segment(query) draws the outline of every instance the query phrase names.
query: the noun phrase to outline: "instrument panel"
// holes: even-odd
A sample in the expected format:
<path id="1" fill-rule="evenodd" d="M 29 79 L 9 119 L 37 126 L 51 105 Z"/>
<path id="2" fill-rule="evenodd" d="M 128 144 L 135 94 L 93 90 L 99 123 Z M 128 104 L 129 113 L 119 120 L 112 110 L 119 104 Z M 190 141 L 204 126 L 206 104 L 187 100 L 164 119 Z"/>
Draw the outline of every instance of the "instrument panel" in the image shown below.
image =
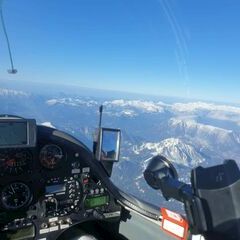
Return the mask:
<path id="1" fill-rule="evenodd" d="M 9 175 L 17 175 L 26 172 L 30 167 L 32 163 L 33 157 L 30 151 L 29 150 L 17 149 L 8 149 L 2 150 L 1 148 L 0 153 L 0 176 Z"/>
<path id="2" fill-rule="evenodd" d="M 107 221 L 120 218 L 120 213 L 121 207 L 116 203 L 115 199 L 100 177 L 95 174 L 98 170 L 94 163 L 91 151 L 80 142 L 69 135 L 54 129 L 42 126 L 37 126 L 37 140 L 36 147 L 24 148 L 12 148 L 0 149 L 0 239 L 2 233 L 8 235 L 24 228 L 29 235 L 24 237 L 24 239 L 34 235 L 34 239 L 40 238 L 53 239 L 63 231 L 71 226 L 82 222 L 96 219 Z"/>
<path id="3" fill-rule="evenodd" d="M 59 146 L 52 144 L 47 144 L 49 145 L 45 145 L 40 151 L 39 158 L 41 165 L 47 169 L 55 169 L 60 165 L 61 161 L 62 160 L 64 156 L 63 151 Z"/>
<path id="4" fill-rule="evenodd" d="M 3 188 L 1 194 L 1 202 L 4 208 L 8 210 L 16 210 L 22 207 L 23 207 L 29 203 L 31 199 L 31 192 L 29 188 L 26 184 L 19 182 L 13 182 L 15 183 L 11 183 Z"/>

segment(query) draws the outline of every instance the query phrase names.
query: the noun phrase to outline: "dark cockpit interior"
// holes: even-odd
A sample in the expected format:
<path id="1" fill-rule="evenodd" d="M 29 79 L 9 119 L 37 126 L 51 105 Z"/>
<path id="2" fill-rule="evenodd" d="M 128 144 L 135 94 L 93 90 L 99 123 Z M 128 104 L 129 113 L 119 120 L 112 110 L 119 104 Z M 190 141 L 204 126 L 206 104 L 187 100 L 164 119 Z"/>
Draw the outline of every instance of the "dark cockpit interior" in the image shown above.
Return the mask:
<path id="1" fill-rule="evenodd" d="M 43 236 L 48 233 L 58 233 L 71 226 L 79 223 L 97 219 L 119 219 L 121 212 L 121 208 L 102 180 L 104 171 L 100 171 L 101 167 L 98 162 L 94 162 L 92 154 L 82 143 L 70 136 L 55 129 L 42 126 L 37 126 L 37 139 L 35 147 L 23 148 L 5 148 L 0 150 L 0 161 L 1 175 L 0 179 L 1 187 L 1 199 L 0 220 L 3 231 L 10 236 L 8 232 L 15 232 L 11 230 L 23 229 L 32 237 L 39 235 Z"/>
<path id="2" fill-rule="evenodd" d="M 63 239 L 80 239 L 81 235 L 99 239 L 128 239 L 120 233 L 120 222 L 124 222 L 134 217 L 129 215 L 128 209 L 133 209 L 137 218 L 142 214 L 153 219 L 158 223 L 160 214 L 158 209 L 121 192 L 113 185 L 106 170 L 100 162 L 95 159 L 92 152 L 81 142 L 70 135 L 53 128 L 35 125 L 35 120 L 27 120 L 12 116 L 4 116 L 0 124 L 1 133 L 0 164 L 0 215 L 1 239 Z"/>

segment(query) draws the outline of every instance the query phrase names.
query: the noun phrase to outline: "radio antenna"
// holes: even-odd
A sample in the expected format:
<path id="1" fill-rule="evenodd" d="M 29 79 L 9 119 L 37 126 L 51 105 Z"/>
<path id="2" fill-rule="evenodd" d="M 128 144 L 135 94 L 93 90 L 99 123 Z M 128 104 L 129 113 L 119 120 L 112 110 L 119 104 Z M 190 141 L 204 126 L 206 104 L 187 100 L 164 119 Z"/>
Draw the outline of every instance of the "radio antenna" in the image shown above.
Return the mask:
<path id="1" fill-rule="evenodd" d="M 12 55 L 11 48 L 7 32 L 7 30 L 4 19 L 3 12 L 3 7 L 2 9 L 3 4 L 3 0 L 0 0 L 0 16 L 3 30 L 7 44 L 8 51 L 11 65 L 11 69 L 8 70 L 8 73 L 11 74 L 15 74 L 17 73 L 17 69 L 14 68 L 13 58 Z"/>
<path id="2" fill-rule="evenodd" d="M 102 122 L 103 106 L 102 104 L 99 108 L 100 117 L 99 120 L 99 128 L 101 128 Z"/>
<path id="3" fill-rule="evenodd" d="M 95 131 L 93 135 L 93 152 L 94 156 L 96 156 L 97 148 L 99 140 L 99 136 L 102 123 L 102 116 L 103 110 L 103 106 L 102 104 L 99 108 L 99 115 L 100 113 L 99 122 L 99 128 L 95 130 Z"/>

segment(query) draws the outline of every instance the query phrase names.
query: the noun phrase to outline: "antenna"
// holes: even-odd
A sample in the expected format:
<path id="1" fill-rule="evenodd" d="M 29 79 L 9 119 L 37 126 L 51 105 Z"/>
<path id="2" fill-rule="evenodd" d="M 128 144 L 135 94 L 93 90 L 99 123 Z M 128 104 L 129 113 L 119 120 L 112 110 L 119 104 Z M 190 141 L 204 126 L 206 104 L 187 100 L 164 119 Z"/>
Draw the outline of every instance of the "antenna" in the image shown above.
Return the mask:
<path id="1" fill-rule="evenodd" d="M 94 134 L 93 135 L 93 153 L 96 157 L 96 153 L 98 144 L 100 131 L 102 123 L 102 116 L 103 110 L 103 106 L 102 104 L 99 108 L 100 117 L 99 120 L 99 128 L 95 130 Z"/>
<path id="2" fill-rule="evenodd" d="M 103 106 L 102 104 L 99 108 L 100 117 L 99 120 L 99 128 L 101 128 L 102 122 Z"/>
<path id="3" fill-rule="evenodd" d="M 17 69 L 14 68 L 13 60 L 12 55 L 10 44 L 7 32 L 7 30 L 4 19 L 3 14 L 3 10 L 2 6 L 3 4 L 3 0 L 0 0 L 0 15 L 3 31 L 6 39 L 8 51 L 11 65 L 11 69 L 8 70 L 8 73 L 11 74 L 15 74 L 17 73 Z"/>

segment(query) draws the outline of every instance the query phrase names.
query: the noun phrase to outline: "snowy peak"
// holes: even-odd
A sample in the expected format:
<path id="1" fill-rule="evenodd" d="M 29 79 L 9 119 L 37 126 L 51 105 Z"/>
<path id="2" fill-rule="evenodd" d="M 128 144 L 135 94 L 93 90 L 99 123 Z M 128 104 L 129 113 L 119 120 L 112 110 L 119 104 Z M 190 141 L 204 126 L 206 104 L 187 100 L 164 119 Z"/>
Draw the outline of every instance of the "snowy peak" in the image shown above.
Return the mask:
<path id="1" fill-rule="evenodd" d="M 202 102 L 190 102 L 188 103 L 176 103 L 172 105 L 172 109 L 178 112 L 196 112 L 201 110 L 206 111 L 216 111 L 229 112 L 236 113 L 240 114 L 240 108 L 238 107 L 231 106 L 227 105 L 221 105 L 212 103 Z"/>
<path id="2" fill-rule="evenodd" d="M 121 108 L 132 108 L 136 110 L 139 110 L 150 113 L 157 113 L 162 112 L 164 111 L 163 104 L 160 102 L 156 103 L 152 101 L 133 100 L 127 100 L 119 99 L 121 100 L 105 101 L 104 104 L 105 105 L 112 108 L 120 107 Z"/>
<path id="3" fill-rule="evenodd" d="M 235 139 L 234 135 L 232 130 L 229 130 L 209 125 L 199 123 L 194 120 L 188 119 L 189 120 L 184 120 L 176 118 L 173 118 L 169 120 L 169 131 L 176 136 L 181 136 L 185 138 L 195 139 L 195 143 L 198 138 L 200 144 L 202 145 L 209 146 L 215 145 L 217 143 L 224 146 L 224 145 L 229 144 L 233 146 L 237 143 L 237 139 Z"/>
<path id="4" fill-rule="evenodd" d="M 73 98 L 69 97 L 69 98 L 50 99 L 46 101 L 46 104 L 50 106 L 59 105 L 65 105 L 77 107 L 80 106 L 84 106 L 91 107 L 99 105 L 97 104 L 99 103 L 93 100 L 86 100 L 79 98 Z"/>
<path id="5" fill-rule="evenodd" d="M 169 121 L 169 127 L 172 127 L 182 129 L 182 131 L 185 131 L 187 128 L 189 131 L 202 132 L 210 134 L 217 134 L 215 135 L 223 134 L 221 135 L 232 133 L 232 130 L 228 130 L 210 125 L 204 124 L 199 123 L 192 119 L 187 119 L 185 120 L 177 118 L 171 118 Z"/>
<path id="6" fill-rule="evenodd" d="M 0 88 L 0 96 L 8 97 L 9 96 L 14 97 L 12 96 L 17 97 L 28 97 L 29 95 L 28 93 L 21 91 L 14 90 L 12 89 L 8 89 Z"/>
<path id="7" fill-rule="evenodd" d="M 147 113 L 162 114 L 166 112 L 171 112 L 174 116 L 179 117 L 197 118 L 198 117 L 213 119 L 218 120 L 230 121 L 235 123 L 240 126 L 240 107 L 203 102 L 197 102 L 179 103 L 167 104 L 162 102 L 156 101 L 132 100 L 117 99 L 105 101 L 102 103 L 102 101 L 98 100 L 89 99 L 81 97 L 64 97 L 62 98 L 56 98 L 47 100 L 46 104 L 50 106 L 58 105 L 73 106 L 78 107 L 82 106 L 89 107 L 95 107 L 103 104 L 106 108 L 106 112 L 110 115 L 116 116 L 120 116 L 133 117 L 143 113 Z M 16 94 L 17 92 L 13 90 L 9 90 L 11 94 Z M 22 91 L 17 93 L 24 94 Z"/>
<path id="8" fill-rule="evenodd" d="M 56 127 L 51 124 L 53 123 L 49 122 L 44 122 L 40 124 L 40 125 L 48 127 L 53 128 L 55 129 Z"/>
<path id="9" fill-rule="evenodd" d="M 116 116 L 134 117 L 137 116 L 142 113 L 160 113 L 164 112 L 164 108 L 165 104 L 161 102 L 146 101 L 138 100 L 125 100 L 121 99 L 109 101 L 104 101 L 103 103 L 100 101 L 74 97 L 69 97 L 67 98 L 56 98 L 47 100 L 46 103 L 49 106 L 61 105 L 77 107 L 96 107 L 101 105 L 102 103 L 105 107 L 105 112 L 107 115 Z"/>
<path id="10" fill-rule="evenodd" d="M 154 143 L 148 142 L 149 143 L 144 143 L 137 148 L 135 148 L 135 152 L 136 151 L 140 154 L 145 151 L 150 152 L 153 156 L 158 154 L 163 155 L 171 161 L 172 161 L 178 164 L 188 166 L 196 166 L 206 160 L 204 158 L 193 146 L 183 142 L 182 140 L 175 138 L 168 138 L 158 143 Z"/>
<path id="11" fill-rule="evenodd" d="M 216 104 L 203 102 L 191 102 L 187 103 L 176 103 L 171 106 L 171 110 L 174 114 L 182 116 L 189 116 L 189 115 L 197 117 L 199 116 L 205 118 L 213 119 L 217 120 L 234 122 L 238 125 L 240 126 L 240 107 L 225 105 Z"/>

